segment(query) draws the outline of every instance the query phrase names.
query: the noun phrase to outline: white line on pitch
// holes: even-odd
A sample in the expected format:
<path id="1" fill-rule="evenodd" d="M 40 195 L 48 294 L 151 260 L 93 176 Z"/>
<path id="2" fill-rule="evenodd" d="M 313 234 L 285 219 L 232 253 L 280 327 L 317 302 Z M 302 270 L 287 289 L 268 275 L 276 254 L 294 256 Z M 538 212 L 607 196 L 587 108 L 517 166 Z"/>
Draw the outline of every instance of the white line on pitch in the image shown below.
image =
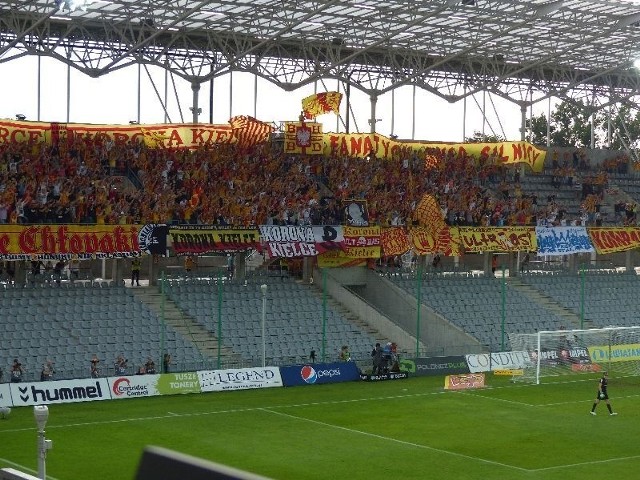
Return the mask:
<path id="1" fill-rule="evenodd" d="M 161 415 L 97 421 L 54 425 L 47 425 L 47 430 L 77 427 L 134 422 L 165 419 L 181 417 L 189 417 L 257 411 L 261 410 L 266 407 L 249 407 L 247 408 L 229 409 L 204 412 L 199 412 L 179 413 L 169 412 L 165 415 Z M 399 395 L 382 397 L 380 396 L 376 397 L 320 402 L 313 402 L 293 404 L 270 405 L 269 408 L 292 408 L 323 405 L 332 405 L 357 402 L 363 402 L 385 400 L 392 400 L 404 398 L 417 397 L 432 395 L 441 395 L 448 392 L 438 391 L 440 392 L 433 392 Z M 28 431 L 32 431 L 33 427 L 21 428 L 0 430 L 0 434 Z"/>
<path id="2" fill-rule="evenodd" d="M 524 468 L 506 464 L 495 461 L 480 458 L 429 446 L 397 439 L 377 434 L 327 423 L 315 420 L 279 412 L 265 408 L 259 410 L 261 410 L 269 413 L 286 417 L 311 423 L 327 427 L 371 437 L 404 445 L 432 451 L 444 454 L 458 457 L 489 464 L 524 472 L 530 471 Z"/>
<path id="3" fill-rule="evenodd" d="M 538 472 L 545 471 L 558 470 L 568 468 L 573 468 L 582 466 L 603 464 L 607 463 L 611 463 L 619 461 L 623 461 L 639 459 L 640 455 L 636 455 L 634 456 L 620 457 L 608 459 L 583 462 L 579 463 L 560 465 L 556 466 L 546 467 L 535 469 L 529 470 L 532 472 Z"/>

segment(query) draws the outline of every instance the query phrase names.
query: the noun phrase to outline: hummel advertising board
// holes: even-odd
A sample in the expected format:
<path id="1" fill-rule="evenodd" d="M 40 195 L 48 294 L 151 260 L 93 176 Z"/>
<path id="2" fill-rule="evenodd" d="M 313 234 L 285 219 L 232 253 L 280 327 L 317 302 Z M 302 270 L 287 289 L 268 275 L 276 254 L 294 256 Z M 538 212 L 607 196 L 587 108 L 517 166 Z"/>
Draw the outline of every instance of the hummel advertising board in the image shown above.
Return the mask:
<path id="1" fill-rule="evenodd" d="M 5 406 L 11 406 L 13 405 L 11 397 L 10 387 L 8 386 L 11 384 L 0 384 L 0 407 Z"/>
<path id="2" fill-rule="evenodd" d="M 66 380 L 30 383 L 10 383 L 11 396 L 14 407 L 49 404 L 82 402 L 86 401 L 107 400 L 111 398 L 107 379 L 96 379 L 91 378 L 87 379 Z"/>

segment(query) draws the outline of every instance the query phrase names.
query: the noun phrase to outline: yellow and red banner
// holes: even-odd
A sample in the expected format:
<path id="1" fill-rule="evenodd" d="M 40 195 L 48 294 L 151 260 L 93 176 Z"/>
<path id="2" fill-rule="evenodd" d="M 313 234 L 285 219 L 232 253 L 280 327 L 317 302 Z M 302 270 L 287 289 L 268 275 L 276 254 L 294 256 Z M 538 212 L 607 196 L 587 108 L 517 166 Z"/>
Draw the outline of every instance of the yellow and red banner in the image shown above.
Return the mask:
<path id="1" fill-rule="evenodd" d="M 427 155 L 427 150 L 436 149 L 441 152 L 444 159 L 448 153 L 470 156 L 478 161 L 482 158 L 494 161 L 497 165 L 525 163 L 535 172 L 542 172 L 547 151 L 539 149 L 528 142 L 471 143 L 437 143 L 396 141 L 379 134 L 353 134 L 327 133 L 324 139 L 324 155 L 334 155 L 363 158 L 373 154 L 378 158 L 390 159 L 402 156 L 406 157 L 414 154 L 423 155 L 426 163 L 431 168 L 438 165 L 438 159 L 432 152 Z"/>
<path id="2" fill-rule="evenodd" d="M 345 256 L 353 258 L 380 258 L 381 251 L 380 234 L 380 226 L 359 227 L 351 226 L 343 226 L 343 233 L 344 237 L 343 246 Z"/>
<path id="3" fill-rule="evenodd" d="M 361 267 L 367 265 L 368 259 L 366 258 L 354 258 L 346 256 L 344 251 L 339 250 L 335 250 L 322 253 L 317 256 L 318 268 L 338 268 Z"/>
<path id="4" fill-rule="evenodd" d="M 537 243 L 535 231 L 535 227 L 521 226 L 510 226 L 506 227 L 458 227 L 457 231 L 460 245 L 464 252 L 478 253 L 479 252 L 504 252 L 533 251 L 537 251 Z"/>
<path id="5" fill-rule="evenodd" d="M 313 119 L 320 115 L 332 112 L 339 115 L 339 109 L 342 98 L 342 94 L 338 92 L 332 91 L 330 92 L 323 92 L 310 95 L 302 100 L 302 109 L 304 117 L 308 119 Z"/>
<path id="6" fill-rule="evenodd" d="M 284 152 L 295 154 L 322 155 L 324 143 L 323 137 L 322 124 L 313 122 L 286 122 L 284 129 Z"/>
<path id="7" fill-rule="evenodd" d="M 640 227 L 595 227 L 587 229 L 591 243 L 599 254 L 605 254 L 630 250 L 640 247 Z"/>
<path id="8" fill-rule="evenodd" d="M 404 227 L 388 227 L 386 228 L 382 228 L 380 237 L 381 241 L 382 251 L 384 256 L 395 256 L 404 254 L 412 248 L 409 239 L 409 235 Z"/>
<path id="9" fill-rule="evenodd" d="M 79 138 L 89 142 L 113 141 L 117 145 L 124 145 L 130 142 L 143 142 L 153 148 L 196 148 L 219 144 L 237 144 L 242 148 L 265 142 L 273 130 L 273 126 L 249 116 L 240 115 L 232 118 L 228 125 L 193 124 L 102 125 L 13 121 L 0 121 L 0 145 L 11 143 L 49 143 L 68 142 Z M 285 122 L 285 152 L 290 153 L 320 154 L 364 158 L 372 154 L 379 158 L 387 159 L 402 156 L 420 155 L 431 168 L 439 163 L 433 149 L 440 151 L 444 156 L 450 152 L 471 156 L 478 160 L 482 158 L 500 164 L 527 163 L 535 173 L 543 170 L 546 152 L 526 142 L 473 143 L 469 144 L 413 142 L 396 141 L 379 134 L 345 134 L 335 133 L 323 134 L 321 124 L 301 122 Z"/>
<path id="10" fill-rule="evenodd" d="M 235 128 L 230 124 L 223 125 L 203 124 L 159 124 L 133 125 L 98 125 L 86 124 L 3 121 L 0 124 L 0 145 L 12 143 L 26 143 L 33 144 L 43 142 L 49 144 L 61 142 L 70 142 L 75 139 L 81 139 L 90 143 L 110 141 L 117 145 L 125 145 L 129 142 L 143 142 L 151 148 L 197 148 L 219 144 L 236 144 L 253 139 L 263 143 L 268 137 L 266 131 L 274 128 L 262 122 L 235 123 Z M 243 137 L 246 130 L 248 140 Z"/>
<path id="11" fill-rule="evenodd" d="M 20 260 L 70 258 L 74 256 L 87 258 L 127 257 L 141 255 L 141 250 L 139 240 L 139 233 L 143 226 L 133 225 L 27 225 L 5 224 L 0 227 L 0 258 L 11 260 Z"/>
<path id="12" fill-rule="evenodd" d="M 342 250 L 337 250 L 325 252 L 317 256 L 319 267 L 349 267 L 366 265 L 368 259 L 373 259 L 380 258 L 381 254 L 381 230 L 379 226 L 358 227 L 348 226 L 343 226 L 343 237 Z"/>
<path id="13" fill-rule="evenodd" d="M 460 248 L 459 235 L 456 228 L 451 228 L 447 226 L 437 231 L 435 235 L 428 228 L 419 226 L 409 230 L 409 235 L 412 247 L 417 255 L 423 255 L 439 253 L 445 256 L 459 256 L 463 253 Z"/>

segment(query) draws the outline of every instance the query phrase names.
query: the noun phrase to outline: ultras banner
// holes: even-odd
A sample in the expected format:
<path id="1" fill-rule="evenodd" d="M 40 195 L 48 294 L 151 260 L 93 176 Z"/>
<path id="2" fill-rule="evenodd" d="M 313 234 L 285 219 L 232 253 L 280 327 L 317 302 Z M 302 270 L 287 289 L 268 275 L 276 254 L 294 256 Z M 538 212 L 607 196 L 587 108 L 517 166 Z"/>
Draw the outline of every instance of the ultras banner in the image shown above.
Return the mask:
<path id="1" fill-rule="evenodd" d="M 411 249 L 411 246 L 408 234 L 404 227 L 388 227 L 381 229 L 381 244 L 384 256 L 391 256 L 402 255 Z"/>
<path id="2" fill-rule="evenodd" d="M 185 226 L 174 226 L 168 229 L 170 234 L 174 251 L 178 255 L 194 255 L 213 252 L 225 252 L 230 253 L 260 248 L 259 232 L 257 229 L 225 228 L 210 226 L 187 225 Z"/>
<path id="3" fill-rule="evenodd" d="M 352 134 L 326 133 L 324 137 L 324 154 L 364 158 L 372 154 L 379 158 L 388 159 L 401 156 L 409 156 L 413 154 L 424 155 L 426 160 L 427 149 L 438 150 L 444 154 L 452 153 L 465 156 L 470 156 L 478 160 L 485 158 L 497 164 L 515 164 L 524 163 L 530 166 L 534 172 L 542 172 L 547 151 L 539 149 L 527 142 L 470 143 L 437 143 L 397 141 L 376 133 L 366 134 Z"/>
<path id="4" fill-rule="evenodd" d="M 459 243 L 466 252 L 505 252 L 528 251 L 536 251 L 537 245 L 535 231 L 535 227 L 526 227 L 510 226 L 508 227 L 460 227 L 456 230 L 459 236 Z"/>
<path id="5" fill-rule="evenodd" d="M 598 254 L 605 254 L 630 250 L 640 247 L 640 227 L 611 227 L 597 228 L 587 228 L 590 239 Z"/>
<path id="6" fill-rule="evenodd" d="M 49 144 L 61 142 L 69 142 L 76 138 L 80 138 L 89 141 L 111 141 L 118 145 L 125 145 L 129 142 L 143 142 L 151 148 L 200 148 L 208 145 L 221 144 L 235 144 L 239 142 L 239 134 L 242 130 L 235 129 L 229 124 L 216 125 L 210 124 L 157 124 L 135 125 L 104 125 L 9 121 L 3 120 L 0 124 L 0 145 L 15 143 L 26 143 L 33 144 L 43 142 Z"/>
<path id="7" fill-rule="evenodd" d="M 5 224 L 0 226 L 0 258 L 12 260 L 59 259 L 68 259 L 76 256 L 81 259 L 138 256 L 143 253 L 154 253 L 158 247 L 162 248 L 162 243 L 166 237 L 166 232 L 157 236 L 154 232 L 162 226 L 148 225 L 29 225 Z M 142 232 L 143 241 L 141 249 L 140 235 Z"/>

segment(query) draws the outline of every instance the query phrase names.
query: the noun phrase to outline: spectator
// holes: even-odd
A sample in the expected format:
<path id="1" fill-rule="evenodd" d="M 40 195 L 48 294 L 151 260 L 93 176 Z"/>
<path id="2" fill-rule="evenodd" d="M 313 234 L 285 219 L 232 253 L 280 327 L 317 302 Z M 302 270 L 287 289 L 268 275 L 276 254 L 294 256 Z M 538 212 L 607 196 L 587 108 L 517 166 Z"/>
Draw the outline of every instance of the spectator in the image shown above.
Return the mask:
<path id="1" fill-rule="evenodd" d="M 374 348 L 371 353 L 372 359 L 373 364 L 372 375 L 379 375 L 384 373 L 384 366 L 385 362 L 383 356 L 383 351 L 381 347 L 380 343 L 376 343 Z"/>
<path id="2" fill-rule="evenodd" d="M 233 279 L 234 274 L 234 270 L 235 258 L 233 254 L 227 254 L 227 276 L 229 279 Z"/>
<path id="3" fill-rule="evenodd" d="M 341 349 L 339 357 L 341 361 L 347 362 L 351 360 L 351 356 L 349 351 L 349 347 L 347 345 L 343 345 Z"/>
<path id="4" fill-rule="evenodd" d="M 55 371 L 53 366 L 54 362 L 50 360 L 47 360 L 42 366 L 40 381 L 51 381 L 53 378 L 54 373 L 55 375 Z"/>
<path id="5" fill-rule="evenodd" d="M 25 370 L 22 365 L 17 358 L 14 358 L 10 374 L 10 381 L 13 383 L 18 383 L 22 382 L 23 375 Z"/>
<path id="6" fill-rule="evenodd" d="M 148 357 L 148 358 L 145 364 L 145 370 L 147 374 L 156 374 L 156 370 L 155 363 L 151 357 Z"/>
<path id="7" fill-rule="evenodd" d="M 529 270 L 530 256 L 530 252 L 526 252 L 526 253 L 521 262 L 520 267 L 520 272 L 526 272 Z"/>
<path id="8" fill-rule="evenodd" d="M 133 286 L 135 281 L 137 286 L 140 286 L 140 279 L 141 261 L 140 257 L 136 257 L 132 259 L 131 264 L 131 286 Z"/>
<path id="9" fill-rule="evenodd" d="M 70 280 L 78 280 L 79 278 L 80 265 L 80 261 L 77 255 L 74 255 L 70 261 L 69 266 Z"/>
<path id="10" fill-rule="evenodd" d="M 128 359 L 125 359 L 123 355 L 118 355 L 114 363 L 114 368 L 116 376 L 117 375 L 126 375 L 128 366 Z"/>
<path id="11" fill-rule="evenodd" d="M 100 375 L 99 369 L 99 365 L 100 361 L 96 354 L 93 354 L 93 355 L 90 361 L 90 374 L 92 378 L 98 378 Z"/>
<path id="12" fill-rule="evenodd" d="M 66 264 L 63 260 L 58 260 L 55 264 L 53 270 L 53 278 L 57 284 L 58 285 L 60 285 L 63 272 L 64 269 Z"/>
<path id="13" fill-rule="evenodd" d="M 171 364 L 172 364 L 172 357 L 169 353 L 165 353 L 163 356 L 163 373 L 169 373 Z"/>

